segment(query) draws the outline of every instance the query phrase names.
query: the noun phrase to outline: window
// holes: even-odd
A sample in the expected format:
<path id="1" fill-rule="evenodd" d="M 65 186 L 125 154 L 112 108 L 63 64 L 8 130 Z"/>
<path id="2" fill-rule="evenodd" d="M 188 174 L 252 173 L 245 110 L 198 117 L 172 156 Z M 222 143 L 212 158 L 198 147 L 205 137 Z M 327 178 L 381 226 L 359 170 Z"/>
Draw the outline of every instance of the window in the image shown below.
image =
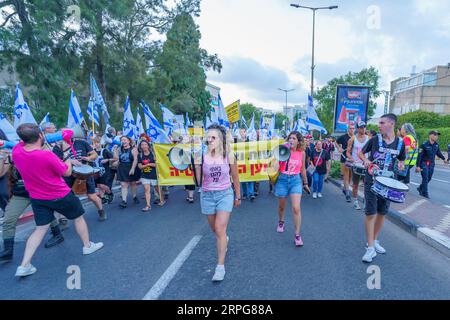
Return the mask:
<path id="1" fill-rule="evenodd" d="M 426 86 L 435 86 L 437 83 L 437 73 L 425 73 L 424 76 L 423 81 L 423 85 Z"/>

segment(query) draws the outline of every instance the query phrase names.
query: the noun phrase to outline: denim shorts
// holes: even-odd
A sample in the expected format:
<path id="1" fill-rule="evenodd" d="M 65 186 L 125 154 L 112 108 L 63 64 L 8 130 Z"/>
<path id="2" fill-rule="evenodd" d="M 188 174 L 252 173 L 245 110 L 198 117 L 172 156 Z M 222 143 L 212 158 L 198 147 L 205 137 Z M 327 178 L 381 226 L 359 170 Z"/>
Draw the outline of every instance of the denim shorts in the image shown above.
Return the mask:
<path id="1" fill-rule="evenodd" d="M 297 194 L 302 195 L 302 180 L 299 174 L 291 175 L 280 173 L 280 174 L 275 185 L 275 189 L 274 193 L 276 197 L 284 198 L 288 196 L 293 194 Z"/>
<path id="2" fill-rule="evenodd" d="M 234 203 L 234 193 L 231 187 L 227 189 L 219 191 L 201 191 L 201 197 L 200 195 L 202 213 L 206 215 L 214 215 L 219 211 L 232 212 L 233 207 Z"/>

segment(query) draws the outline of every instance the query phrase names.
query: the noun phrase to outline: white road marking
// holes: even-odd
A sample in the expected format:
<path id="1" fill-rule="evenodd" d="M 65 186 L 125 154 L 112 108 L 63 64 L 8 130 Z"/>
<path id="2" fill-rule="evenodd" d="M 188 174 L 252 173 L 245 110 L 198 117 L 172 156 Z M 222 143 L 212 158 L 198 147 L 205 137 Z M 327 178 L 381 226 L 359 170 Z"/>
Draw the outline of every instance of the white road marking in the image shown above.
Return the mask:
<path id="1" fill-rule="evenodd" d="M 411 182 L 409 182 L 413 185 L 419 186 L 420 184 L 419 183 Z"/>
<path id="2" fill-rule="evenodd" d="M 199 242 L 203 236 L 197 235 L 192 238 L 191 240 L 182 251 L 176 258 L 169 267 L 143 298 L 143 300 L 157 300 L 166 288 L 170 282 L 190 255 Z"/>
<path id="3" fill-rule="evenodd" d="M 434 230 L 438 231 L 443 233 L 450 228 L 450 213 L 449 213 L 441 220 L 440 224 L 435 227 Z"/>
<path id="4" fill-rule="evenodd" d="M 438 181 L 444 183 L 450 184 L 450 182 L 448 181 L 438 179 L 434 178 L 432 178 L 432 182 L 433 180 Z"/>
<path id="5" fill-rule="evenodd" d="M 403 214 L 407 214 L 412 212 L 416 209 L 421 205 L 427 202 L 427 200 L 423 199 L 422 199 L 415 202 L 406 208 L 402 210 L 398 211 Z"/>

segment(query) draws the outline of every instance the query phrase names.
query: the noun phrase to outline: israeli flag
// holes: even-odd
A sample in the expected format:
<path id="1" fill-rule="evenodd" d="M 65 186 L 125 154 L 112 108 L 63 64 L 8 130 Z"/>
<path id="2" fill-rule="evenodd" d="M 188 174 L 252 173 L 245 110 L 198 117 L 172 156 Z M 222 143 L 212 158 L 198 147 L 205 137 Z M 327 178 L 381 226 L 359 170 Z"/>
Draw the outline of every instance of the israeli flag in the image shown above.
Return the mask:
<path id="1" fill-rule="evenodd" d="M 205 129 L 206 129 L 213 124 L 213 123 L 210 117 L 207 115 L 205 118 Z"/>
<path id="2" fill-rule="evenodd" d="M 170 144 L 171 140 L 158 121 L 151 111 L 149 105 L 148 107 L 142 99 L 140 104 L 143 109 L 145 120 L 147 127 L 147 134 L 151 139 L 153 141 L 157 143 L 166 144 Z"/>
<path id="3" fill-rule="evenodd" d="M 39 125 L 42 129 L 42 127 L 45 123 L 49 123 L 50 122 L 49 113 L 48 111 L 47 113 L 42 120 Z"/>
<path id="4" fill-rule="evenodd" d="M 275 127 L 276 120 L 275 115 L 276 114 L 273 114 L 271 120 L 268 130 L 268 139 L 270 140 L 276 136 Z"/>
<path id="5" fill-rule="evenodd" d="M 166 131 L 169 136 L 173 134 L 172 133 L 174 129 L 174 123 L 175 115 L 166 107 L 162 104 L 160 104 L 160 107 L 162 111 L 163 115 L 163 124 Z"/>
<path id="6" fill-rule="evenodd" d="M 259 128 L 260 130 L 264 128 L 264 121 L 262 113 L 260 117 L 260 121 Z"/>
<path id="7" fill-rule="evenodd" d="M 24 102 L 24 97 L 22 92 L 20 88 L 20 84 L 18 83 L 17 83 L 15 95 L 14 110 L 14 128 L 16 128 L 20 125 L 24 123 L 32 123 L 37 124 L 37 123 L 29 107 L 25 101 Z"/>
<path id="8" fill-rule="evenodd" d="M 220 94 L 218 96 L 218 123 L 223 126 L 227 128 L 230 128 L 230 124 L 222 101 Z"/>
<path id="9" fill-rule="evenodd" d="M 67 127 L 69 129 L 74 127 L 77 125 L 81 125 L 81 123 L 85 121 L 79 104 L 75 94 L 73 90 L 71 90 L 71 95 L 69 103 L 69 109 Z"/>
<path id="10" fill-rule="evenodd" d="M 212 124 L 219 124 L 219 118 L 218 111 L 214 105 L 212 105 L 211 108 L 211 114 L 210 119 Z"/>
<path id="11" fill-rule="evenodd" d="M 135 128 L 136 124 L 133 117 L 130 104 L 129 97 L 128 95 L 124 106 L 124 111 L 123 130 L 123 135 L 133 139 L 135 138 Z"/>
<path id="12" fill-rule="evenodd" d="M 246 129 L 248 129 L 248 125 L 247 125 L 245 117 L 242 115 L 241 120 L 243 125 L 244 125 Z"/>
<path id="13" fill-rule="evenodd" d="M 319 131 L 323 134 L 327 134 L 327 130 L 326 130 L 318 117 L 313 105 L 313 101 L 311 96 L 309 94 L 308 96 L 308 105 L 306 123 L 307 129 L 308 131 L 315 130 Z"/>
<path id="14" fill-rule="evenodd" d="M 9 121 L 7 119 L 4 114 L 0 113 L 0 128 L 5 134 L 10 141 L 19 141 L 20 139 L 17 134 L 16 131 Z"/>
<path id="15" fill-rule="evenodd" d="M 90 77 L 91 91 L 91 95 L 93 102 L 96 107 L 96 109 L 101 111 L 106 124 L 107 124 L 107 128 L 109 126 L 109 122 L 110 116 L 108 112 L 106 104 L 98 87 L 95 80 L 91 73 Z M 98 116 L 98 112 L 97 110 L 97 114 Z"/>
<path id="16" fill-rule="evenodd" d="M 297 126 L 298 130 L 301 134 L 305 135 L 309 134 L 309 132 L 303 120 L 304 119 L 299 118 L 297 121 Z"/>
<path id="17" fill-rule="evenodd" d="M 95 105 L 93 100 L 91 96 L 87 107 L 87 111 L 89 118 L 89 119 L 92 123 L 92 119 L 96 125 L 99 126 L 100 126 L 100 122 L 98 110 L 97 105 Z"/>
<path id="18" fill-rule="evenodd" d="M 186 113 L 186 125 L 189 126 L 193 126 L 193 122 L 189 119 L 189 116 L 187 112 Z"/>
<path id="19" fill-rule="evenodd" d="M 135 137 L 136 141 L 137 141 L 142 133 L 145 133 L 143 122 L 141 116 L 139 112 L 139 105 L 137 109 L 136 120 L 136 128 Z"/>
<path id="20" fill-rule="evenodd" d="M 251 123 L 250 121 L 250 126 L 248 128 L 247 132 L 247 136 L 249 139 L 249 141 L 253 141 L 257 140 L 257 135 L 255 127 L 254 117 L 254 113 L 253 112 Z"/>
<path id="21" fill-rule="evenodd" d="M 233 129 L 232 133 L 233 137 L 238 137 L 239 133 L 239 131 L 238 124 L 236 123 L 233 124 Z"/>

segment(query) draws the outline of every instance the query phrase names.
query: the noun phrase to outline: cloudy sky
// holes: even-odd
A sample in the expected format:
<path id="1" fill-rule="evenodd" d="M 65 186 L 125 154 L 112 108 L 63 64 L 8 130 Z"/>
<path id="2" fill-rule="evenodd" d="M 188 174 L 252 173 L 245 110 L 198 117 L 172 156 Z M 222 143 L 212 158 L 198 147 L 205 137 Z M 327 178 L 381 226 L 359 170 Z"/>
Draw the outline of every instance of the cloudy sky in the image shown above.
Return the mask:
<path id="1" fill-rule="evenodd" d="M 243 102 L 251 102 L 258 106 L 281 111 L 284 104 L 285 94 L 276 88 L 297 89 L 288 95 L 289 105 L 306 102 L 310 86 L 312 26 L 312 14 L 310 10 L 292 8 L 290 2 L 308 6 L 322 6 L 339 5 L 339 10 L 319 10 L 316 17 L 316 47 L 315 52 L 316 66 L 315 87 L 321 87 L 332 78 L 353 71 L 358 71 L 365 67 L 373 66 L 379 69 L 381 76 L 381 89 L 389 90 L 389 82 L 397 77 L 409 75 L 414 65 L 420 71 L 438 65 L 450 64 L 450 0 L 241 0 L 203 0 L 201 16 L 197 19 L 202 35 L 201 46 L 210 52 L 218 54 L 224 64 L 221 74 L 208 72 L 208 81 L 221 88 L 221 95 L 225 105 L 239 99 Z M 384 99 L 380 99 L 377 114 L 381 113 Z"/>

